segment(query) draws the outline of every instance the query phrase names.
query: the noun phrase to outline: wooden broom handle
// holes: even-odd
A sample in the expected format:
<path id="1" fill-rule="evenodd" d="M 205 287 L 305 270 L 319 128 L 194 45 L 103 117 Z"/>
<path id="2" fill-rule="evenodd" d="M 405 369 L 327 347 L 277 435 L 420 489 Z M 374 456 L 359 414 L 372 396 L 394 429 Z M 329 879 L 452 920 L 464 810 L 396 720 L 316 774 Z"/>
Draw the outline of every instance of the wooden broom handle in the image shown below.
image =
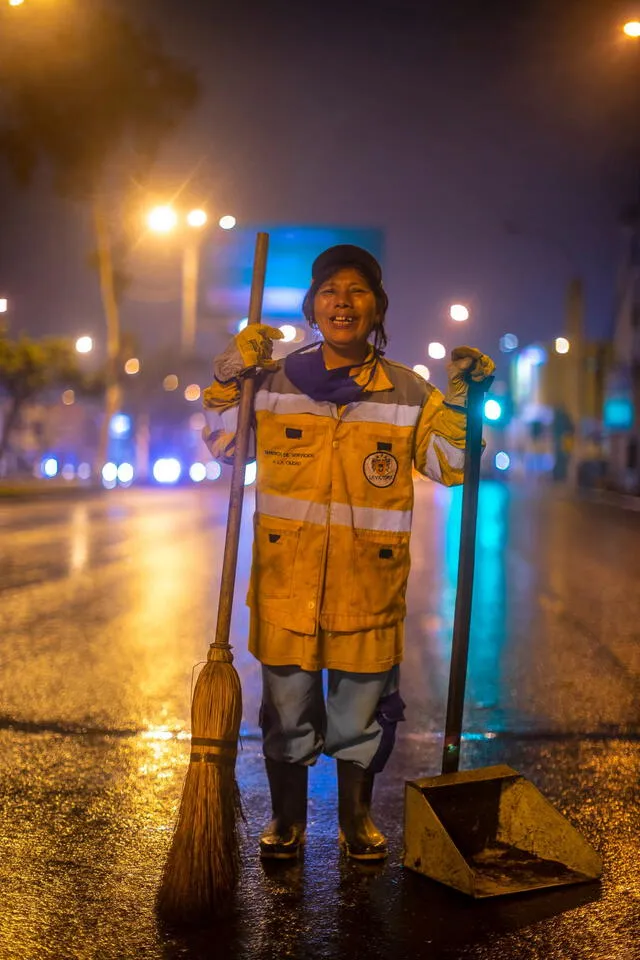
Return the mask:
<path id="1" fill-rule="evenodd" d="M 241 383 L 238 418 L 230 493 L 215 640 L 211 646 L 230 648 L 229 639 L 238 554 L 246 466 L 249 440 L 252 424 L 255 387 L 255 373 L 243 377 Z M 249 311 L 249 323 L 259 323 L 261 318 L 269 239 L 268 233 L 259 232 L 256 238 Z"/>

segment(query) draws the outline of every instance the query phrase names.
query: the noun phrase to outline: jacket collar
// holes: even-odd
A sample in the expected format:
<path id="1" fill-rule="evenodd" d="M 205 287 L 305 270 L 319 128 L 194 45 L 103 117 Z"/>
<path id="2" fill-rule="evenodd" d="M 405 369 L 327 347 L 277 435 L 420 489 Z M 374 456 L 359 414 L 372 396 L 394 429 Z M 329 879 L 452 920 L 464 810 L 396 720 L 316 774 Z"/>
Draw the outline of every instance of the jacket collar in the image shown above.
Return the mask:
<path id="1" fill-rule="evenodd" d="M 362 386 L 365 392 L 372 392 L 393 389 L 393 385 L 391 381 L 384 370 L 382 365 L 372 346 L 370 344 L 364 362 L 351 370 L 350 374 L 355 382 Z"/>

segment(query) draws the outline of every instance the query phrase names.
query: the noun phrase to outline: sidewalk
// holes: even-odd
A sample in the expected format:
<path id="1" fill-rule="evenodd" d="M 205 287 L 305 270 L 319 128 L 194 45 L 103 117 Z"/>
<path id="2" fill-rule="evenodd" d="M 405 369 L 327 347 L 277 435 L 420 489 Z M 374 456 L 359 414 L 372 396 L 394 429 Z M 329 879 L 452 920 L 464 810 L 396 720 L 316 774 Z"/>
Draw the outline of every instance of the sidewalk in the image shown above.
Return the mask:
<path id="1" fill-rule="evenodd" d="M 78 498 L 100 494 L 105 490 L 102 486 L 93 484 L 89 481 L 25 478 L 8 479 L 0 479 L 0 502 L 48 498 Z"/>

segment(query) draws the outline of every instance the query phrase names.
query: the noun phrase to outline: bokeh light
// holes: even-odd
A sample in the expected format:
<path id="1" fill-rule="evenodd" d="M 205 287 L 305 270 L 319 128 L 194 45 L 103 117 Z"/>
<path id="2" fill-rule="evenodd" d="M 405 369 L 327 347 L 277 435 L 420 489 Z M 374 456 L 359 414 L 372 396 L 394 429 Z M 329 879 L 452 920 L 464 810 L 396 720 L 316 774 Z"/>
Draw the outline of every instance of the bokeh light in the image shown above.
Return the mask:
<path id="1" fill-rule="evenodd" d="M 112 483 L 116 480 L 118 473 L 118 468 L 116 464 L 112 462 L 108 462 L 104 464 L 101 472 L 102 478 L 106 483 Z"/>
<path id="2" fill-rule="evenodd" d="M 174 484 L 179 480 L 182 472 L 182 468 L 180 462 L 175 458 L 160 458 L 153 464 L 153 476 L 156 482 L 166 484 Z"/>
<path id="3" fill-rule="evenodd" d="M 496 399 L 490 398 L 485 401 L 484 408 L 484 414 L 487 420 L 491 421 L 495 421 L 499 420 L 502 414 L 502 408 L 500 403 Z"/>
<path id="4" fill-rule="evenodd" d="M 192 481 L 197 482 L 202 482 L 206 478 L 207 472 L 206 465 L 200 462 L 197 462 L 192 464 L 189 470 L 189 475 Z"/>
<path id="5" fill-rule="evenodd" d="M 167 233 L 174 229 L 177 224 L 178 218 L 174 209 L 168 205 L 160 205 L 152 209 L 147 216 L 147 224 L 152 231 L 158 233 Z"/>
<path id="6" fill-rule="evenodd" d="M 296 327 L 290 324 L 282 324 L 279 328 L 283 335 L 283 342 L 287 343 L 292 342 L 296 339 Z"/>
<path id="7" fill-rule="evenodd" d="M 191 402 L 197 401 L 201 395 L 201 387 L 197 384 L 191 384 L 186 387 L 184 393 L 185 399 Z"/>
<path id="8" fill-rule="evenodd" d="M 189 226 L 196 228 L 200 228 L 206 225 L 208 218 L 206 212 L 201 209 L 195 209 L 189 212 L 186 219 Z"/>
<path id="9" fill-rule="evenodd" d="M 466 321 L 469 317 L 469 310 L 464 304 L 452 304 L 449 311 L 451 319 L 457 322 L 461 322 Z"/>
<path id="10" fill-rule="evenodd" d="M 117 472 L 117 479 L 123 484 L 129 484 L 132 482 L 134 475 L 134 469 L 132 465 L 126 462 L 119 465 Z"/>
<path id="11" fill-rule="evenodd" d="M 501 352 L 507 353 L 517 349 L 519 342 L 518 337 L 511 333 L 507 333 L 500 338 L 499 344 Z"/>
<path id="12" fill-rule="evenodd" d="M 89 336 L 81 336 L 76 340 L 75 345 L 75 351 L 81 354 L 86 354 L 90 352 L 93 348 L 93 339 Z"/>

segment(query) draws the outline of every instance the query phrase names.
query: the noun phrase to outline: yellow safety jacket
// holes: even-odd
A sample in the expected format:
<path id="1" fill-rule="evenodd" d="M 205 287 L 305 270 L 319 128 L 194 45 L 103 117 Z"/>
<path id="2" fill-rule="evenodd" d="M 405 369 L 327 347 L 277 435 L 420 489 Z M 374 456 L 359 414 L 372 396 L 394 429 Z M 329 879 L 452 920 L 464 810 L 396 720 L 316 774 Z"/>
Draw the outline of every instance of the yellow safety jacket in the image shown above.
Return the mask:
<path id="1" fill-rule="evenodd" d="M 259 620 L 302 634 L 314 634 L 317 630 L 357 632 L 396 624 L 406 616 L 405 594 L 410 565 L 409 547 L 413 501 L 413 467 L 431 479 L 447 485 L 462 483 L 466 421 L 465 409 L 448 407 L 441 392 L 405 366 L 371 354 L 355 378 L 365 388 L 360 400 L 342 406 L 310 399 L 287 378 L 283 363 L 273 370 L 259 372 L 255 402 L 257 477 L 252 571 L 247 602 Z M 228 461 L 233 455 L 239 388 L 235 381 L 224 384 L 215 381 L 203 394 L 209 425 L 202 434 L 214 457 Z"/>

